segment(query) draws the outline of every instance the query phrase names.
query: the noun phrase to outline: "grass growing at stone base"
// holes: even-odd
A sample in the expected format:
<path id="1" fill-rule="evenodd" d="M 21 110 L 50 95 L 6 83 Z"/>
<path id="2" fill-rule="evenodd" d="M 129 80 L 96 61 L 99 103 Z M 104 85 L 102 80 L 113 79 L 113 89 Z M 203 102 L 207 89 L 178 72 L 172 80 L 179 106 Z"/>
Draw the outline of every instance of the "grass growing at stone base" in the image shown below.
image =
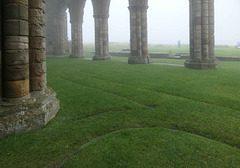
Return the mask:
<path id="1" fill-rule="evenodd" d="M 77 149 L 75 155 L 65 162 L 64 167 L 150 167 L 231 167 L 238 168 L 240 164 L 240 78 L 240 62 L 222 62 L 220 69 L 206 71 L 192 70 L 179 67 L 160 65 L 126 65 L 127 58 L 114 58 L 110 61 L 92 61 L 80 59 L 58 58 L 48 58 L 48 85 L 56 91 L 61 103 L 61 108 L 57 116 L 45 128 L 27 133 L 11 136 L 0 140 L 0 168 L 29 167 L 46 167 L 58 164 L 67 156 Z M 179 60 L 161 60 L 168 63 L 184 63 Z"/>

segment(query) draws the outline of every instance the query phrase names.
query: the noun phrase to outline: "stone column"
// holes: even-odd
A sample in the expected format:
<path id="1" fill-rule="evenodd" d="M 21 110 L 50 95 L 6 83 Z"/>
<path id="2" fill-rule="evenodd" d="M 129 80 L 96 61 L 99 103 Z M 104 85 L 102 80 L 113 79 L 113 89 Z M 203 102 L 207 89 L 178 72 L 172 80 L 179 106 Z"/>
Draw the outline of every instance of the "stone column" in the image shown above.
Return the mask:
<path id="1" fill-rule="evenodd" d="M 70 9 L 69 7 L 70 13 L 70 18 L 72 34 L 72 49 L 71 53 L 70 58 L 84 58 L 83 47 L 82 29 L 83 17 L 85 4 L 86 0 L 73 0 L 70 5 Z"/>
<path id="2" fill-rule="evenodd" d="M 110 4 L 110 0 L 101 0 L 103 1 L 96 0 L 92 0 L 94 11 L 95 29 L 95 55 L 93 58 L 93 60 L 107 60 L 111 59 L 111 57 L 109 53 L 109 45 L 108 26 L 109 10 Z"/>
<path id="3" fill-rule="evenodd" d="M 2 94 L 2 80 L 3 82 L 2 75 L 2 2 L 0 2 L 0 100 L 1 102 Z"/>
<path id="4" fill-rule="evenodd" d="M 1 48 L 2 53 L 3 87 L 4 92 L 2 98 L 0 101 L 0 139 L 9 135 L 28 131 L 34 129 L 38 129 L 46 125 L 56 114 L 59 108 L 59 102 L 56 98 L 56 93 L 51 89 L 46 87 L 45 40 L 45 22 L 44 18 L 45 0 L 6 0 L 0 2 L 1 4 L 2 16 L 1 27 L 4 29 L 0 32 L 3 38 Z M 30 54 L 30 69 L 29 66 L 29 52 Z M 30 90 L 29 83 L 31 84 L 31 93 Z M 29 73 L 31 78 L 29 82 Z"/>
<path id="5" fill-rule="evenodd" d="M 150 58 L 148 54 L 148 42 L 147 23 L 147 14 L 148 4 L 148 0 L 129 0 L 130 20 L 130 40 L 131 50 L 131 54 L 128 61 L 129 64 L 144 64 L 149 63 L 151 62 Z"/>
<path id="6" fill-rule="evenodd" d="M 218 68 L 219 64 L 218 60 L 216 60 L 214 52 L 215 39 L 214 36 L 214 0 L 190 0 L 190 55 L 190 59 L 185 62 L 185 66 L 186 68 L 197 69 L 211 69 Z"/>
<path id="7" fill-rule="evenodd" d="M 45 13 L 44 8 L 45 10 L 45 0 L 33 0 L 35 1 L 30 0 L 29 3 L 29 35 L 30 61 L 30 90 L 31 92 L 44 90 L 46 87 L 46 49 L 45 34 L 44 29 L 45 31 L 45 19 L 44 17 Z"/>
<path id="8" fill-rule="evenodd" d="M 55 45 L 55 49 L 54 54 L 58 55 L 62 55 L 66 52 L 67 36 L 66 26 L 67 22 L 67 14 L 65 10 L 65 8 L 64 8 L 60 10 L 59 10 L 57 15 L 55 28 L 56 28 L 56 34 Z"/>
<path id="9" fill-rule="evenodd" d="M 16 1 L 8 0 L 4 0 L 4 12 L 3 21 L 4 27 L 3 34 L 4 42 L 3 67 L 4 75 L 3 73 L 4 89 L 4 98 L 20 98 L 25 96 L 29 94 L 29 44 L 28 46 L 29 41 L 28 34 L 29 36 L 28 21 L 28 0 L 20 0 Z"/>

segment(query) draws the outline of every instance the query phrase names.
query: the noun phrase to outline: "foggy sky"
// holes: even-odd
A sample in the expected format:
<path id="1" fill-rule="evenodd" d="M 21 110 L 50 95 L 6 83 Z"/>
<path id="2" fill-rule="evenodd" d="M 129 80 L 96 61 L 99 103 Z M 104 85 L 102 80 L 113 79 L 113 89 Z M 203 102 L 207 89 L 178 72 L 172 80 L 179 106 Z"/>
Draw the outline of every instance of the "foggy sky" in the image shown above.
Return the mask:
<path id="1" fill-rule="evenodd" d="M 154 44 L 175 44 L 180 39 L 182 43 L 189 44 L 189 0 L 149 0 L 148 19 L 148 35 L 149 43 Z M 215 0 L 215 28 L 216 44 L 222 44 L 235 45 L 240 39 L 240 0 Z M 109 42 L 129 42 L 130 34 L 129 14 L 128 5 L 128 0 L 111 0 L 109 23 Z M 83 34 L 83 39 L 84 43 L 94 43 L 94 26 L 93 11 L 91 1 L 87 0 L 84 13 Z"/>

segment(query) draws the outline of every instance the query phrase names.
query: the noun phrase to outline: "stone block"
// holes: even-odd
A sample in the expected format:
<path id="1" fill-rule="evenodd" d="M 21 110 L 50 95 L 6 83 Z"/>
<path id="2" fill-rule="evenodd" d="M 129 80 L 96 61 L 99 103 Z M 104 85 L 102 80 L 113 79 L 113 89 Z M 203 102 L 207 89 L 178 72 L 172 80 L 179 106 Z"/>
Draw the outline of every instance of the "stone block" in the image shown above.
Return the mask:
<path id="1" fill-rule="evenodd" d="M 44 4 L 45 5 L 43 1 L 41 0 L 31 0 L 33 1 L 29 1 L 29 8 L 43 9 Z"/>
<path id="2" fill-rule="evenodd" d="M 5 64 L 9 66 L 16 65 L 28 64 L 29 62 L 29 54 L 28 50 L 8 50 L 4 52 L 5 56 Z"/>
<path id="3" fill-rule="evenodd" d="M 25 79 L 27 80 L 15 81 L 8 81 L 4 83 L 4 94 L 6 98 L 20 98 L 25 96 L 29 94 L 29 79 Z"/>
<path id="4" fill-rule="evenodd" d="M 20 5 L 14 4 L 10 4 L 12 5 L 8 5 L 6 6 L 5 15 L 5 19 L 13 19 L 28 20 L 28 10 L 27 6 Z"/>
<path id="5" fill-rule="evenodd" d="M 5 49 L 8 50 L 28 50 L 29 47 L 28 44 L 29 43 L 28 38 L 27 36 L 6 36 L 5 39 Z"/>
<path id="6" fill-rule="evenodd" d="M 32 37 L 30 38 L 29 39 L 29 43 L 30 41 L 29 45 L 30 49 L 45 49 L 46 47 L 46 45 L 45 38 L 39 37 Z"/>
<path id="7" fill-rule="evenodd" d="M 43 74 L 42 76 L 30 77 L 30 90 L 31 92 L 38 91 L 43 91 L 41 90 L 45 89 L 46 85 L 45 84 L 45 79 Z"/>
<path id="8" fill-rule="evenodd" d="M 27 21 L 11 20 L 7 20 L 9 21 L 5 21 L 4 28 L 5 26 L 5 35 L 10 36 L 19 36 L 17 35 L 27 36 L 29 34 L 28 23 Z"/>
<path id="9" fill-rule="evenodd" d="M 44 28 L 42 24 L 36 23 L 30 23 L 29 26 L 29 36 L 38 36 L 43 37 L 44 35 Z"/>
<path id="10" fill-rule="evenodd" d="M 44 23 L 44 14 L 42 9 L 29 9 L 29 22 L 31 22 Z"/>
<path id="11" fill-rule="evenodd" d="M 27 64 L 23 64 L 25 65 L 19 65 L 9 66 L 5 66 L 3 67 L 4 71 L 4 74 L 5 80 L 9 81 L 13 81 L 24 80 L 29 78 L 29 65 Z"/>
<path id="12" fill-rule="evenodd" d="M 30 51 L 30 55 L 29 60 L 30 58 L 30 63 L 40 63 L 44 61 L 46 61 L 46 50 L 42 49 L 41 50 L 37 49 L 31 49 Z"/>
<path id="13" fill-rule="evenodd" d="M 30 76 L 33 77 L 40 76 L 47 71 L 45 70 L 46 68 L 46 62 L 41 62 L 43 63 L 31 63 L 30 66 Z"/>
<path id="14" fill-rule="evenodd" d="M 28 6 L 28 0 L 4 0 L 4 3 L 5 5 L 10 4 L 17 4 L 21 5 Z"/>

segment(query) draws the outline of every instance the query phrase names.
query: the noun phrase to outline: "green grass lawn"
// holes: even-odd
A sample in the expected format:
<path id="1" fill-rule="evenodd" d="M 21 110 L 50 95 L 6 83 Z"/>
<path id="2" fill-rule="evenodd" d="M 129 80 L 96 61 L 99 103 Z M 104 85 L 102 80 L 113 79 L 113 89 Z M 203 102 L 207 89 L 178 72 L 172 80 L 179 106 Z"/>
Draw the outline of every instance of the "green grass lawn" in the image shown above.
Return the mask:
<path id="1" fill-rule="evenodd" d="M 116 168 L 121 167 L 126 168 L 165 167 L 192 167 L 239 168 L 240 162 L 240 79 L 240 62 L 222 62 L 220 69 L 203 71 L 187 69 L 180 67 L 161 65 L 126 65 L 127 58 L 114 57 L 109 61 L 92 61 L 80 59 L 58 58 L 48 58 L 48 86 L 54 89 L 61 104 L 61 108 L 56 117 L 44 128 L 26 133 L 14 135 L 0 140 L 0 168 L 35 168 L 53 167 L 57 165 L 72 168 L 78 167 L 83 168 Z M 184 60 L 153 59 L 153 62 L 159 62 L 183 64 Z M 64 164 L 60 163 L 66 158 Z"/>
<path id="2" fill-rule="evenodd" d="M 189 53 L 189 45 L 182 45 L 181 48 L 177 48 L 177 45 L 159 45 L 149 44 L 149 52 L 160 52 L 167 53 L 171 51 L 173 54 L 178 53 Z M 218 57 L 240 57 L 240 49 L 238 49 L 234 46 L 220 45 L 216 45 L 215 48 L 215 55 Z M 130 47 L 128 43 L 110 43 L 109 46 L 109 50 L 112 51 L 122 51 L 122 49 L 129 49 Z M 84 44 L 84 50 L 87 51 L 94 51 L 94 44 Z"/>

